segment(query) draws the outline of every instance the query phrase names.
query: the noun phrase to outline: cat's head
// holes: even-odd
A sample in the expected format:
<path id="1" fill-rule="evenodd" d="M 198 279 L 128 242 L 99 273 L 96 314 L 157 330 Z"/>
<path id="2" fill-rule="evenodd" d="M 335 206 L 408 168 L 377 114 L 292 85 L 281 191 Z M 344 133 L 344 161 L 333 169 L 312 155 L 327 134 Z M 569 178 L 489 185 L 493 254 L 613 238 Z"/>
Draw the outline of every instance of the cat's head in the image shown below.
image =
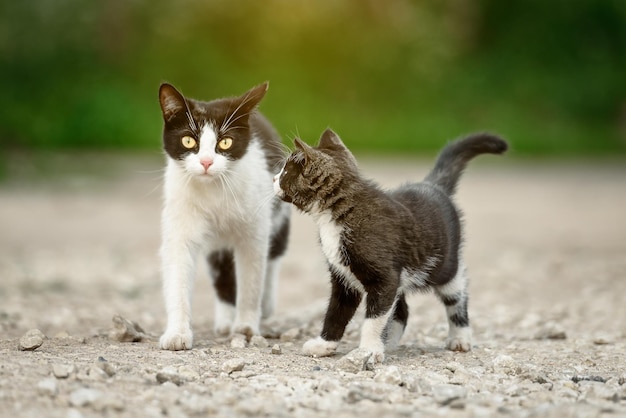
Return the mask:
<path id="1" fill-rule="evenodd" d="M 163 137 L 163 146 L 167 155 L 193 177 L 210 181 L 228 172 L 233 163 L 245 156 L 251 137 L 249 118 L 267 91 L 268 83 L 264 83 L 250 90 L 239 97 L 219 99 L 208 102 L 204 102 L 186 98 L 172 85 L 165 83 L 160 86 L 159 97 L 164 122 Z"/>
<path id="2" fill-rule="evenodd" d="M 356 176 L 358 171 L 355 158 L 343 143 L 337 134 L 328 128 L 322 135 L 317 146 L 313 148 L 297 138 L 294 140 L 295 150 L 287 159 L 283 168 L 274 178 L 274 191 L 282 200 L 292 203 L 302 211 L 310 211 L 314 206 L 319 210 L 324 210 L 335 201 L 332 197 L 337 197 L 341 186 L 344 180 Z"/>

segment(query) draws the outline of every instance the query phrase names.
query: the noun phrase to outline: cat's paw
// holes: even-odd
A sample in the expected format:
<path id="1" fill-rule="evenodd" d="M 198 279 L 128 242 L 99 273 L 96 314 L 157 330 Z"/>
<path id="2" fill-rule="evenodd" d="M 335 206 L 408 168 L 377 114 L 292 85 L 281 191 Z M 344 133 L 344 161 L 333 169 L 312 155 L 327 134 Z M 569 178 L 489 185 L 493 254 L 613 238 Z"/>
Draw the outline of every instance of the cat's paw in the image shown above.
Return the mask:
<path id="1" fill-rule="evenodd" d="M 338 341 L 328 341 L 324 340 L 321 336 L 316 337 L 316 338 L 308 340 L 302 347 L 302 351 L 305 355 L 313 357 L 322 357 L 331 356 L 335 354 L 338 345 Z"/>
<path id="2" fill-rule="evenodd" d="M 184 350 L 188 350 L 192 348 L 193 344 L 193 335 L 190 329 L 185 330 L 172 330 L 174 331 L 167 330 L 160 338 L 159 345 L 161 349 L 175 351 Z"/>
<path id="3" fill-rule="evenodd" d="M 451 332 L 448 338 L 446 343 L 446 347 L 448 350 L 462 352 L 467 352 L 471 350 L 471 331 L 468 326 L 463 328 L 458 328 L 453 332 Z"/>

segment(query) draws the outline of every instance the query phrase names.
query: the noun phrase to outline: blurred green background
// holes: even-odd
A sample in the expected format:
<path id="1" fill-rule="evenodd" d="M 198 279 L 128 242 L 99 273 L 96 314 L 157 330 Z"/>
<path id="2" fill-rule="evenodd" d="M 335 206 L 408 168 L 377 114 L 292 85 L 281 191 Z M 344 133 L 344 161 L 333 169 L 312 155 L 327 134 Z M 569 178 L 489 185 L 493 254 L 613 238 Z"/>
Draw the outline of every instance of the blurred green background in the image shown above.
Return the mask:
<path id="1" fill-rule="evenodd" d="M 2 150 L 129 149 L 159 150 L 162 121 L 156 93 L 161 82 L 172 82 L 188 96 L 204 100 L 239 94 L 265 80 L 270 80 L 270 91 L 260 106 L 288 143 L 296 134 L 313 143 L 326 126 L 334 128 L 355 151 L 380 153 L 435 152 L 446 140 L 477 130 L 495 131 L 508 138 L 519 155 L 626 155 L 626 1 L 620 0 L 378 0 L 246 0 L 238 1 L 216 0 L 27 0 L 0 3 L 0 138 Z"/>

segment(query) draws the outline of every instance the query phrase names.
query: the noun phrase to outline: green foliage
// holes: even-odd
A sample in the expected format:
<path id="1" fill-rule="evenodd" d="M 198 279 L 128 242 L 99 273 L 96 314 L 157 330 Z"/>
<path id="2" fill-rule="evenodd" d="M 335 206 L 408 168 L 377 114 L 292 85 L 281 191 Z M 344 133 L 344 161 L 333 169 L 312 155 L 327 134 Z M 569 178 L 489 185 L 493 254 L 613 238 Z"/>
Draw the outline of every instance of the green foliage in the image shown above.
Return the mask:
<path id="1" fill-rule="evenodd" d="M 510 139 L 517 153 L 576 154 L 624 152 L 626 147 L 626 4 L 618 0 L 530 0 L 461 2 L 453 0 L 366 2 L 355 0 L 284 1 L 226 0 L 192 1 L 140 0 L 95 2 L 87 0 L 30 0 L 0 4 L 0 82 L 3 110 L 0 114 L 0 138 L 3 148 L 159 148 L 162 121 L 157 99 L 158 84 L 167 80 L 192 97 L 205 99 L 238 94 L 263 81 L 270 80 L 270 91 L 260 107 L 287 140 L 297 135 L 313 143 L 325 127 L 332 126 L 353 149 L 376 152 L 433 151 L 450 139 L 475 130 L 495 130 Z"/>

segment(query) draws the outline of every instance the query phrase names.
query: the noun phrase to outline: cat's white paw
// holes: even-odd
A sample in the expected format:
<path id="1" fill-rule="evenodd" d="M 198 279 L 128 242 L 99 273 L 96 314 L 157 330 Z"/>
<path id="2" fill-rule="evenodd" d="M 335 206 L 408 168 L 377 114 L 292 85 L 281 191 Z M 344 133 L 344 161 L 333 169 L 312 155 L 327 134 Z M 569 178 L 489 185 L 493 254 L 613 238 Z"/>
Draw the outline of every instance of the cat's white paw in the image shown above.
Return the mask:
<path id="1" fill-rule="evenodd" d="M 228 336 L 231 331 L 235 316 L 235 307 L 231 304 L 223 302 L 216 297 L 214 330 L 217 336 Z"/>
<path id="2" fill-rule="evenodd" d="M 359 348 L 360 349 L 366 350 L 371 353 L 371 356 L 367 363 L 374 363 L 372 364 L 382 363 L 385 358 L 384 349 L 384 345 L 380 344 L 377 344 L 372 346 L 366 346 L 360 345 Z"/>
<path id="3" fill-rule="evenodd" d="M 311 339 L 304 343 L 302 350 L 304 354 L 309 356 L 316 357 L 322 357 L 331 356 L 335 354 L 338 345 L 338 341 L 328 341 L 324 340 L 320 335 L 317 338 Z"/>
<path id="4" fill-rule="evenodd" d="M 190 329 L 184 330 L 167 330 L 160 338 L 159 344 L 161 349 L 175 351 L 184 350 L 188 350 L 192 348 L 193 344 L 193 335 Z"/>
<path id="5" fill-rule="evenodd" d="M 451 331 L 446 343 L 446 348 L 452 351 L 467 352 L 471 350 L 471 329 L 468 327 L 461 328 L 456 328 Z"/>

